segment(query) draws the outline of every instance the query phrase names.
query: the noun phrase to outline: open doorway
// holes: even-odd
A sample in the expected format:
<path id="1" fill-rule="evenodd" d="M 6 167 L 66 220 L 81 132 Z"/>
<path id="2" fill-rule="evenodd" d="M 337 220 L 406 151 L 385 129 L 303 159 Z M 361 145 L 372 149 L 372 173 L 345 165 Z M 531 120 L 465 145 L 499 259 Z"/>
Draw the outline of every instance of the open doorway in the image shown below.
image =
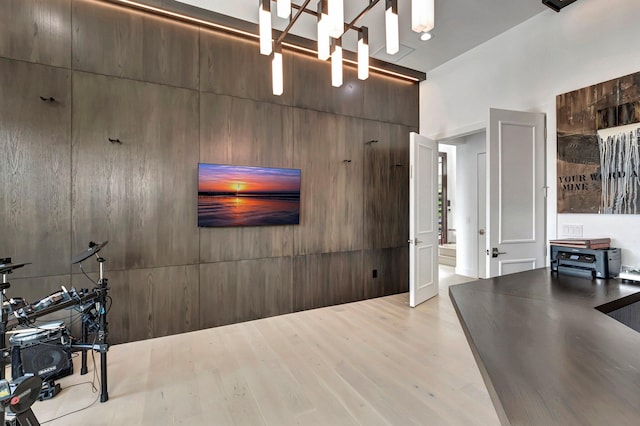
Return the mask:
<path id="1" fill-rule="evenodd" d="M 462 134 L 439 139 L 439 150 L 445 151 L 447 145 L 454 145 L 456 154 L 456 181 L 455 190 L 448 184 L 448 195 L 450 200 L 454 192 L 456 201 L 451 203 L 455 218 L 454 226 L 448 223 L 449 229 L 455 229 L 456 274 L 473 277 L 487 278 L 531 269 L 545 265 L 546 241 L 545 216 L 545 117 L 543 113 L 516 111 L 490 108 L 487 128 L 477 128 Z M 447 170 L 449 181 L 452 174 Z"/>
<path id="2" fill-rule="evenodd" d="M 446 154 L 446 205 L 443 209 L 446 215 L 446 241 L 440 245 L 440 264 L 455 266 L 455 274 L 477 278 L 485 276 L 484 268 L 485 252 L 481 232 L 485 228 L 484 223 L 479 223 L 485 219 L 484 209 L 486 205 L 483 201 L 484 195 L 479 195 L 483 188 L 486 181 L 485 172 L 480 163 L 484 157 L 486 150 L 486 131 L 482 130 L 474 133 L 439 142 L 439 152 Z"/>
<path id="3" fill-rule="evenodd" d="M 438 263 L 442 265 L 446 265 L 455 267 L 457 255 L 456 246 L 455 212 L 456 186 L 456 146 L 439 144 L 438 175 L 438 214 L 439 236 Z"/>

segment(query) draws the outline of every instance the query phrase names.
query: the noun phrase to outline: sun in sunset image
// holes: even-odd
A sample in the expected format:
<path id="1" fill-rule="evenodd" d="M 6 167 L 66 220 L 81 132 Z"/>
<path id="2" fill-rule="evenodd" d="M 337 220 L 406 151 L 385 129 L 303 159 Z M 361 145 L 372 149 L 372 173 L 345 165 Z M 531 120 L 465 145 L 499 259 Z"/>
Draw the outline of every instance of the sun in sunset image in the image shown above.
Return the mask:
<path id="1" fill-rule="evenodd" d="M 299 224 L 300 191 L 301 175 L 300 169 L 273 168 L 210 164 L 200 163 L 198 169 L 198 226 L 205 227 Z"/>

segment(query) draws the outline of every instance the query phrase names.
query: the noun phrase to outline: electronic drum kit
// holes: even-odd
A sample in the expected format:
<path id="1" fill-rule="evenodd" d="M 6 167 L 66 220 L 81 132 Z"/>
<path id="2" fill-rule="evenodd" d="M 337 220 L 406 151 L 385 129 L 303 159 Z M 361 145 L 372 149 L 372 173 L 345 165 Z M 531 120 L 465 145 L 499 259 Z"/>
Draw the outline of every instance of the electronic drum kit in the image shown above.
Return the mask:
<path id="1" fill-rule="evenodd" d="M 78 264 L 95 255 L 99 265 L 99 278 L 94 288 L 90 290 L 85 289 L 77 291 L 72 288 L 70 292 L 62 285 L 61 290 L 32 303 L 28 303 L 22 297 L 6 298 L 6 290 L 11 287 L 6 276 L 31 263 L 12 263 L 10 258 L 0 258 L 1 290 L 0 332 L 0 425 L 5 425 L 5 412 L 13 414 L 14 420 L 6 424 L 29 425 L 40 425 L 30 407 L 35 401 L 52 398 L 59 392 L 60 386 L 54 380 L 73 374 L 72 352 L 82 351 L 81 374 L 87 374 L 87 351 L 92 350 L 99 352 L 101 357 L 101 403 L 108 400 L 106 354 L 108 350 L 107 338 L 108 334 L 106 316 L 110 306 L 107 307 L 108 281 L 104 276 L 104 258 L 96 255 L 109 241 L 98 243 L 90 242 L 88 248 L 72 258 L 71 263 Z M 73 339 L 63 321 L 55 321 L 35 326 L 36 319 L 63 309 L 73 309 L 80 313 L 82 324 L 82 340 Z M 5 365 L 11 365 L 12 382 L 5 379 Z M 6 345 L 6 335 L 10 335 L 10 349 Z M 89 334 L 95 336 L 89 344 Z"/>

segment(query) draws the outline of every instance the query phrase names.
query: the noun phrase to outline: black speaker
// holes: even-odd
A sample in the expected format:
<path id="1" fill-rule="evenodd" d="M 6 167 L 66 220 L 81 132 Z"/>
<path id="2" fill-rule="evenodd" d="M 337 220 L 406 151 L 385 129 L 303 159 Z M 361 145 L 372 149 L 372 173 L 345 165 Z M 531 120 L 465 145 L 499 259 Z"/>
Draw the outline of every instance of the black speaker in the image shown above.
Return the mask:
<path id="1" fill-rule="evenodd" d="M 50 381 L 73 374 L 73 364 L 70 350 L 59 344 L 59 339 L 53 339 L 49 341 L 43 341 L 27 347 L 19 348 L 14 347 L 12 355 L 12 372 L 20 375 L 31 374 L 41 377 L 43 381 Z"/>

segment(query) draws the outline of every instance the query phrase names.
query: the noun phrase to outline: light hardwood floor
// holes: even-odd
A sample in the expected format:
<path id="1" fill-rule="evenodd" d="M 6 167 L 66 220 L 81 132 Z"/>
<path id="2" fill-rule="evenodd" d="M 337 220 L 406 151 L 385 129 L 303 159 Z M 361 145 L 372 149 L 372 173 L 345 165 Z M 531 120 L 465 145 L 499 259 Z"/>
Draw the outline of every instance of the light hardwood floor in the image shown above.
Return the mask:
<path id="1" fill-rule="evenodd" d="M 408 295 L 404 294 L 308 311 L 184 334 L 114 346 L 109 351 L 109 402 L 96 402 L 89 408 L 47 423 L 51 425 L 310 425 L 498 425 L 498 419 L 448 296 L 448 285 L 464 282 L 466 278 L 453 275 L 453 268 L 441 267 L 440 295 L 414 309 L 407 307 Z M 81 377 L 78 373 L 58 381 L 64 389 L 54 399 L 34 403 L 33 409 L 41 423 L 91 404 L 99 395 L 91 391 L 92 363 L 90 358 L 90 374 Z"/>

